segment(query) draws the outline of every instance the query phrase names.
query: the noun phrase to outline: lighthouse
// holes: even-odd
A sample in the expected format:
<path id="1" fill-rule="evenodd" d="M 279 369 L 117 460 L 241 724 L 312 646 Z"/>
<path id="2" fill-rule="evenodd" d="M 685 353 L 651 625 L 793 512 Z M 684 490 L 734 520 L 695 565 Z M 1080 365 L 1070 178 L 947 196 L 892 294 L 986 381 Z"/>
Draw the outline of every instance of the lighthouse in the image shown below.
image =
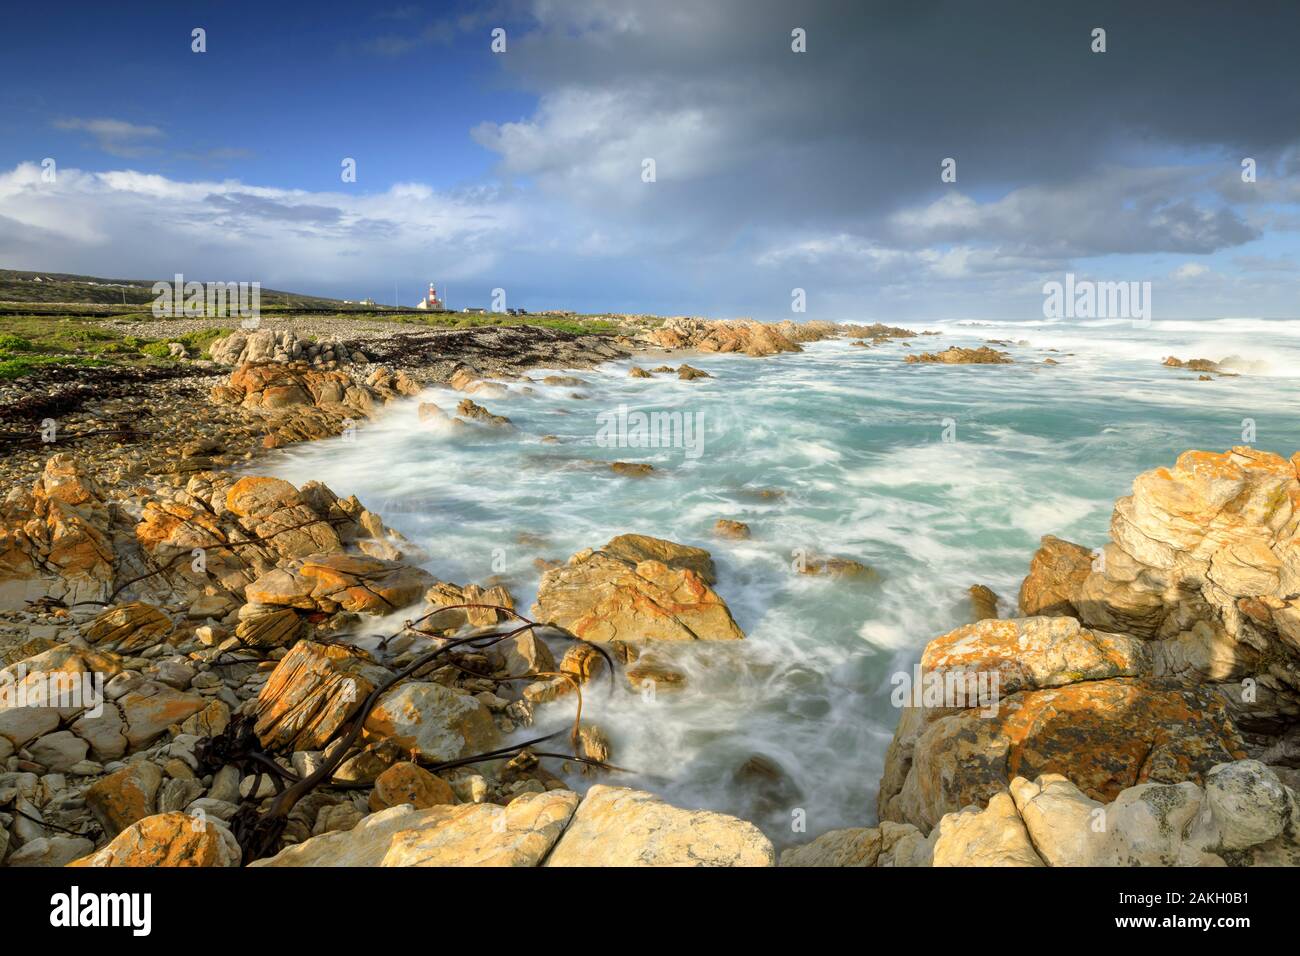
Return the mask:
<path id="1" fill-rule="evenodd" d="M 426 298 L 416 307 L 425 310 L 434 310 L 441 311 L 445 308 L 442 301 L 438 296 L 435 284 L 430 282 Z"/>

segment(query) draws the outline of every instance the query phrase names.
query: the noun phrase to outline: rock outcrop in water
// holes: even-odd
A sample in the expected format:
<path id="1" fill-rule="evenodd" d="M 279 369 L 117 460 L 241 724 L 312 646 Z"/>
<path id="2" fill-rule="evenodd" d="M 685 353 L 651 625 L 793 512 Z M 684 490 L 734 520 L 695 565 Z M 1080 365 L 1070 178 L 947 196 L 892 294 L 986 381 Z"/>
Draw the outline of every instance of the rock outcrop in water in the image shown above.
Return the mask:
<path id="1" fill-rule="evenodd" d="M 768 356 L 784 352 L 799 352 L 801 347 L 781 333 L 777 327 L 753 321 L 715 321 L 677 317 L 664 321 L 662 326 L 642 335 L 644 342 L 663 348 L 691 348 L 703 351 L 724 353 L 737 352 L 754 357 Z"/>
<path id="2" fill-rule="evenodd" d="M 1189 359 L 1185 361 L 1173 356 L 1165 357 L 1162 364 L 1168 367 L 1184 369 L 1201 372 L 1212 372 L 1219 371 L 1219 364 L 1213 360 L 1202 358 Z"/>
<path id="3" fill-rule="evenodd" d="M 983 804 L 1016 776 L 1036 777 L 1048 773 L 1066 774 L 1094 799 L 1112 800 L 1122 789 L 1147 781 L 1175 783 L 1198 778 L 1216 764 L 1246 757 L 1244 745 L 1222 700 L 1201 688 L 1168 686 L 1155 682 L 1149 645 L 1137 637 L 1088 630 L 1071 618 L 1029 618 L 1006 620 L 987 620 L 960 628 L 931 642 L 922 655 L 921 672 L 949 681 L 934 697 L 904 708 L 887 756 L 879 793 L 879 818 L 914 824 L 928 831 L 945 815 L 971 804 Z"/>
<path id="4" fill-rule="evenodd" d="M 1092 627 L 1131 634 L 1150 642 L 1154 673 L 1162 678 L 1211 687 L 1228 701 L 1240 727 L 1262 739 L 1279 736 L 1300 721 L 1300 480 L 1296 477 L 1300 455 L 1289 459 L 1242 446 L 1221 454 L 1197 451 L 1183 453 L 1172 468 L 1156 468 L 1137 477 L 1131 495 L 1116 501 L 1109 538 L 1085 576 L 1079 551 L 1075 551 L 1073 570 L 1060 581 L 1061 607 Z M 1021 593 L 1039 591 L 1042 574 L 1031 573 Z"/>
<path id="5" fill-rule="evenodd" d="M 544 573 L 533 614 L 586 640 L 608 642 L 731 640 L 744 638 L 723 599 L 710 587 L 715 579 L 711 558 L 706 550 L 637 534 L 616 537 L 599 550 L 588 549 L 573 555 L 565 565 Z"/>
<path id="6" fill-rule="evenodd" d="M 1300 582 L 1298 455 L 1290 459 L 1240 446 L 1224 453 L 1186 452 L 1172 468 L 1158 468 L 1136 478 L 1132 494 L 1116 502 L 1109 543 L 1097 552 L 1048 536 L 1019 592 L 1022 613 L 1052 615 L 970 624 L 929 643 L 921 659 L 921 673 L 938 677 L 934 700 L 906 699 L 879 790 L 879 817 L 929 834 L 934 862 L 1077 865 L 1293 865 L 1300 860 L 1300 820 L 1294 788 L 1300 756 L 1297 740 Z M 848 846 L 869 847 L 882 838 L 854 831 L 796 851 L 794 862 L 839 858 Z M 1100 811 L 1107 825 L 1090 826 Z M 954 839 L 960 853 L 943 850 Z"/>
<path id="7" fill-rule="evenodd" d="M 969 348 L 953 346 L 939 352 L 910 354 L 905 357 L 905 362 L 913 364 L 1009 364 L 1013 361 L 1006 353 L 987 346 L 981 346 L 977 348 Z"/>

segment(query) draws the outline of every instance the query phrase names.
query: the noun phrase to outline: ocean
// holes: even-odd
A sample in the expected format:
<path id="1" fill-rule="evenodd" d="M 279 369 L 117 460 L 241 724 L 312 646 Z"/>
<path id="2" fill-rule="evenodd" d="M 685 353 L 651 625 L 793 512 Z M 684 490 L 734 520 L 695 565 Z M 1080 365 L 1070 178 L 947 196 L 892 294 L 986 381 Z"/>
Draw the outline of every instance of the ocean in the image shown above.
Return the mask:
<path id="1" fill-rule="evenodd" d="M 602 681 L 588 688 L 583 714 L 610 736 L 612 762 L 635 772 L 605 778 L 570 776 L 576 790 L 598 781 L 649 789 L 677 805 L 721 810 L 756 822 L 780 847 L 838 827 L 873 825 L 877 785 L 899 712 L 891 702 L 894 674 L 910 671 L 926 642 L 969 620 L 968 586 L 983 583 L 998 593 L 1002 616 L 1014 616 L 1017 590 L 1041 535 L 1051 533 L 1094 548 L 1105 542 L 1112 505 L 1142 470 L 1172 464 L 1181 451 L 1248 444 L 1289 456 L 1300 447 L 1300 323 L 1244 319 L 1152 322 L 1142 329 L 1126 321 L 951 322 L 918 326 L 944 333 L 865 349 L 838 338 L 769 358 L 699 354 L 668 357 L 711 373 L 708 379 L 628 378 L 629 361 L 584 371 L 550 370 L 582 379 L 581 385 L 544 385 L 540 369 L 502 398 L 470 397 L 514 422 L 514 429 L 436 427 L 418 420 L 415 401 L 391 407 L 351 436 L 291 448 L 258 466 L 296 483 L 319 479 L 340 495 L 354 494 L 431 555 L 423 566 L 440 579 L 463 584 L 503 579 L 526 614 L 541 580 L 535 558 L 560 559 L 631 531 L 709 548 L 719 571 L 716 589 L 747 636 L 746 641 L 665 646 L 686 687 L 652 696 Z M 940 366 L 904 363 L 905 354 L 1008 340 L 1011 365 Z M 639 433 L 617 428 L 638 413 L 682 413 L 668 447 L 623 447 Z M 874 580 L 805 575 L 793 570 L 801 555 L 844 556 L 874 568 Z M 1242 360 L 1243 375 L 1198 382 L 1196 373 L 1161 366 L 1166 356 Z M 540 708 L 537 726 L 519 731 L 520 738 L 563 727 L 572 719 L 572 698 Z M 741 520 L 753 530 L 749 540 L 717 540 L 711 530 L 718 518 Z M 612 461 L 647 462 L 656 470 L 646 477 L 620 477 L 606 467 Z M 420 397 L 452 413 L 464 394 L 433 387 Z"/>

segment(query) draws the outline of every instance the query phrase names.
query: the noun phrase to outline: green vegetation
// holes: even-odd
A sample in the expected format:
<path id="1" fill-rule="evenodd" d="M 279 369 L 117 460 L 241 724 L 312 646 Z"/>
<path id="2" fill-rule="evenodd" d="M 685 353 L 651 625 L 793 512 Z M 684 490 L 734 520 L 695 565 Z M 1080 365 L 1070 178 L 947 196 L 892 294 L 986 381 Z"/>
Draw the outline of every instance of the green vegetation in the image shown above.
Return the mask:
<path id="1" fill-rule="evenodd" d="M 42 367 L 53 365 L 101 366 L 107 363 L 101 360 L 62 356 L 31 355 L 13 356 L 7 353 L 0 353 L 0 381 L 15 379 L 37 371 Z"/>
<path id="2" fill-rule="evenodd" d="M 375 314 L 365 316 L 370 320 L 437 328 L 459 329 L 493 326 L 528 326 L 550 328 L 577 334 L 615 334 L 618 330 L 618 323 L 606 319 L 574 315 L 562 316 L 536 316 L 532 315 L 516 316 L 494 313 L 483 314 L 450 312 L 436 313 L 424 314 Z M 336 318 L 348 318 L 344 314 Z"/>
<path id="3" fill-rule="evenodd" d="M 32 343 L 28 339 L 12 334 L 0 334 L 0 352 L 6 353 L 31 351 L 33 347 Z"/>
<path id="4" fill-rule="evenodd" d="M 113 328 L 111 324 L 92 317 L 34 315 L 0 316 L 0 359 L 13 360 L 18 352 L 34 360 L 28 364 L 49 364 L 60 360 L 113 359 L 129 361 L 170 360 L 168 342 L 182 342 L 191 356 L 206 356 L 213 341 L 230 333 L 231 329 L 223 327 L 204 328 L 170 336 L 148 337 L 126 334 Z"/>
<path id="5" fill-rule="evenodd" d="M 234 330 L 214 323 L 210 327 L 192 328 L 203 320 L 180 321 L 154 316 L 147 306 L 154 298 L 150 280 L 108 280 L 76 275 L 0 270 L 0 379 L 13 379 L 56 364 L 88 366 L 112 363 L 139 365 L 172 365 L 178 360 L 171 358 L 169 342 L 182 342 L 190 358 L 209 358 L 211 343 Z M 391 307 L 350 305 L 336 300 L 261 290 L 262 316 L 277 323 L 311 325 L 314 321 L 356 323 L 358 339 L 377 324 L 396 324 L 431 329 L 463 329 L 499 326 L 527 326 L 554 329 L 574 334 L 617 335 L 623 322 L 615 316 L 565 313 L 527 315 L 399 310 Z M 178 326 L 192 329 L 179 333 Z"/>
<path id="6" fill-rule="evenodd" d="M 192 355 L 196 353 L 207 357 L 209 347 L 215 340 L 229 335 L 234 330 L 227 328 L 216 327 L 198 330 L 185 333 L 168 341 L 178 341 L 184 344 Z"/>

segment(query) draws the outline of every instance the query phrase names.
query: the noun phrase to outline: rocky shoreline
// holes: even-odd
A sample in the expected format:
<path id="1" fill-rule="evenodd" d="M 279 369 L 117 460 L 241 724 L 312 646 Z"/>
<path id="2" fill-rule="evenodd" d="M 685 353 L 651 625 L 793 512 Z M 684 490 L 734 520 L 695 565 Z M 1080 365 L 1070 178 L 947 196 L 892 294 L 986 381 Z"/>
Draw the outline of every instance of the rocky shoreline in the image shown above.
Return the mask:
<path id="1" fill-rule="evenodd" d="M 297 442 L 340 435 L 435 381 L 465 394 L 455 417 L 429 404 L 410 413 L 487 429 L 509 423 L 480 405 L 507 388 L 527 389 L 531 367 L 584 368 L 612 359 L 699 351 L 771 356 L 832 335 L 872 345 L 917 334 L 888 327 L 671 321 L 610 339 L 535 328 L 486 328 L 324 340 L 265 330 L 222 338 L 193 373 L 52 382 L 47 394 L 7 408 L 1 425 L 24 438 L 4 459 L 7 493 L 0 517 L 0 690 L 25 703 L 0 709 L 0 861 L 11 866 L 269 865 L 774 865 L 774 846 L 753 824 L 617 786 L 617 756 L 588 712 L 561 736 L 509 746 L 503 738 L 532 725 L 538 707 L 572 711 L 591 681 L 626 680 L 632 687 L 674 689 L 681 677 L 654 654 L 655 642 L 741 639 L 704 548 L 624 534 L 546 568 L 536 606 L 525 617 L 501 584 L 440 582 L 417 566 L 425 556 L 354 496 L 247 473 L 258 455 Z M 1190 451 L 1172 468 L 1143 474 L 1116 507 L 1111 542 L 1098 552 L 1046 538 L 1020 591 L 1020 619 L 983 619 L 930 642 L 921 669 L 956 680 L 997 675 L 994 715 L 978 699 L 903 707 L 879 792 L 879 825 L 831 832 L 781 854 L 782 865 L 1232 865 L 1300 863 L 1296 720 L 1300 715 L 1300 461 L 1242 448 L 1219 455 Z M 557 761 L 601 780 L 580 799 L 551 768 Z M 68 699 L 102 679 L 100 698 Z"/>

